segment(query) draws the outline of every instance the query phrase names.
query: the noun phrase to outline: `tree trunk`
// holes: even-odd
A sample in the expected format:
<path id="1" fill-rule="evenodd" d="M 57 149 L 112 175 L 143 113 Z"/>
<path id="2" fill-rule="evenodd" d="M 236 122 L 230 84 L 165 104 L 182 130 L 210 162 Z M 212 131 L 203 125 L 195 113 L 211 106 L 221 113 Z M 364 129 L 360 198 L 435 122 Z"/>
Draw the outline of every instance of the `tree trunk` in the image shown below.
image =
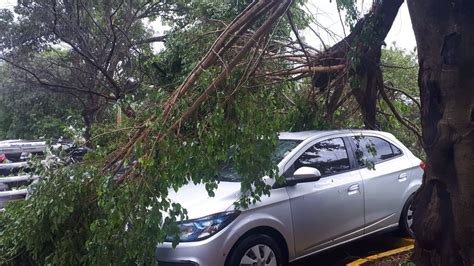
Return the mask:
<path id="1" fill-rule="evenodd" d="M 399 9 L 404 0 L 392 0 L 388 1 L 375 1 L 372 11 L 359 23 L 364 23 L 360 33 L 355 39 L 354 45 L 352 49 L 353 52 L 352 67 L 350 74 L 353 78 L 352 85 L 352 91 L 361 109 L 365 127 L 369 129 L 377 129 L 376 117 L 377 111 L 377 96 L 379 91 L 383 85 L 383 76 L 380 68 L 381 48 L 397 14 Z"/>
<path id="2" fill-rule="evenodd" d="M 427 155 L 427 165 L 422 186 L 415 199 L 414 223 L 412 227 L 416 236 L 414 261 L 418 265 L 473 265 L 474 261 L 474 165 L 472 161 L 474 153 L 474 0 L 409 0 L 408 5 L 417 42 L 420 69 L 419 74 L 419 81 L 422 109 L 422 127 L 424 147 Z"/>
<path id="3" fill-rule="evenodd" d="M 404 0 L 391 0 L 389 1 L 375 1 L 371 11 L 360 20 L 356 24 L 350 34 L 345 38 L 326 51 L 323 56 L 314 63 L 316 65 L 334 65 L 345 63 L 350 66 L 349 73 L 349 78 L 352 79 L 351 84 L 352 92 L 360 108 L 365 127 L 369 129 L 377 129 L 376 116 L 377 112 L 377 96 L 379 91 L 383 85 L 383 76 L 380 68 L 381 48 L 398 12 L 399 8 L 403 4 Z M 323 90 L 328 86 L 334 73 L 318 73 L 313 76 L 313 85 Z M 340 101 L 336 98 L 331 101 Z M 334 102 L 328 105 L 334 105 Z"/>
<path id="4" fill-rule="evenodd" d="M 92 129 L 93 119 L 94 115 L 89 111 L 87 110 L 83 110 L 82 115 L 84 123 L 85 129 L 84 133 L 85 145 L 90 148 L 91 148 L 91 144 L 92 145 L 90 141 L 92 136 Z"/>

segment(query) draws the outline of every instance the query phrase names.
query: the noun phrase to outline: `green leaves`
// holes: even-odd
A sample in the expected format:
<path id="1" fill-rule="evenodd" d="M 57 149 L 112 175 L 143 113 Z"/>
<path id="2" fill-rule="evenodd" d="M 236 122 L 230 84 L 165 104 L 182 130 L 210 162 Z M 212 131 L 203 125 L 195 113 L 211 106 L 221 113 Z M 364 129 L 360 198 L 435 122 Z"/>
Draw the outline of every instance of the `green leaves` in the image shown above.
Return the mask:
<path id="1" fill-rule="evenodd" d="M 335 0 L 338 10 L 343 10 L 346 12 L 345 19 L 346 24 L 352 29 L 355 24 L 357 21 L 360 15 L 357 9 L 356 2 L 355 0 Z M 329 1 L 332 2 L 332 0 Z"/>
<path id="2" fill-rule="evenodd" d="M 58 138 L 62 136 L 69 138 L 76 137 L 74 130 L 80 131 L 83 126 L 79 112 L 79 105 L 69 96 L 48 92 L 34 87 L 30 87 L 14 78 L 24 76 L 19 72 L 8 65 L 2 64 L 0 67 L 0 139 L 14 139 L 23 138 L 27 139 L 44 138 Z"/>
<path id="3" fill-rule="evenodd" d="M 387 86 L 385 89 L 392 103 L 403 118 L 418 126 L 421 126 L 420 115 L 420 111 L 417 104 L 406 95 L 408 95 L 419 102 L 420 100 L 418 85 L 418 65 L 416 57 L 416 51 L 408 51 L 397 48 L 395 43 L 388 49 L 382 50 L 381 66 L 383 71 L 384 79 Z M 415 135 L 398 121 L 395 117 L 388 115 L 383 115 L 391 112 L 388 106 L 383 102 L 378 104 L 381 111 L 378 117 L 382 130 L 391 132 L 399 139 L 408 146 L 415 155 L 421 158 L 425 156 L 422 148 Z M 400 91 L 391 90 L 390 88 L 396 89 Z"/>

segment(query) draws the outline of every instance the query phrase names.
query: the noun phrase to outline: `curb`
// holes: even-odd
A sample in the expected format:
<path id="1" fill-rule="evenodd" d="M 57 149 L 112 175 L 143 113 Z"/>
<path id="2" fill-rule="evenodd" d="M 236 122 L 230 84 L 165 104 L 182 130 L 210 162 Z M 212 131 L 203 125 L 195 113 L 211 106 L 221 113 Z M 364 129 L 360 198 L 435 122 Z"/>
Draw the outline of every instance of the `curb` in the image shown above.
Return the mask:
<path id="1" fill-rule="evenodd" d="M 402 239 L 405 243 L 405 245 L 399 248 L 398 248 L 383 252 L 363 258 L 356 260 L 345 265 L 347 266 L 360 266 L 365 263 L 377 260 L 386 257 L 411 250 L 414 248 L 414 240 L 412 239 Z"/>

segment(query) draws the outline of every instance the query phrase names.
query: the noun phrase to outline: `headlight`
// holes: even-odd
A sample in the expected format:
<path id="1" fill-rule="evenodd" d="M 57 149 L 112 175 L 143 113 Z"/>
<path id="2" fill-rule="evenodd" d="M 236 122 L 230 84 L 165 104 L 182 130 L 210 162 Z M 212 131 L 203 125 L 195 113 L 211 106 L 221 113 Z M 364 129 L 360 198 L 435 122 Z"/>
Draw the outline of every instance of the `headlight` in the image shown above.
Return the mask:
<path id="1" fill-rule="evenodd" d="M 190 220 L 185 221 L 178 223 L 179 232 L 178 234 L 180 242 L 188 242 L 202 240 L 207 238 L 213 235 L 221 230 L 233 221 L 240 213 L 239 211 L 234 211 L 228 212 L 219 213 L 198 219 Z M 175 236 L 167 236 L 166 239 L 167 242 L 173 242 Z"/>

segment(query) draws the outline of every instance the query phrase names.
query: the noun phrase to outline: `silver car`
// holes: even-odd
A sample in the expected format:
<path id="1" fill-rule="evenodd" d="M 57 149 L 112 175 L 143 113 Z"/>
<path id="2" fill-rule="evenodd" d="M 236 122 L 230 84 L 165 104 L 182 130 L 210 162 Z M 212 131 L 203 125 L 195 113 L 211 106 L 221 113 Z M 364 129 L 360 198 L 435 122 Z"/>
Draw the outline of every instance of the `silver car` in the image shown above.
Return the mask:
<path id="1" fill-rule="evenodd" d="M 244 210 L 236 210 L 233 205 L 240 197 L 240 184 L 235 178 L 221 181 L 214 197 L 209 197 L 203 185 L 190 184 L 171 194 L 171 199 L 186 208 L 191 219 L 180 223 L 180 243 L 175 249 L 169 241 L 157 246 L 156 253 L 159 266 L 182 266 L 201 265 L 205 266 L 238 265 L 282 265 L 377 232 L 398 228 L 411 235 L 411 202 L 414 194 L 421 184 L 424 164 L 391 134 L 377 131 L 357 130 L 337 131 L 311 131 L 291 133 L 280 133 L 276 155 L 280 161 L 278 165 L 280 174 L 286 177 L 286 185 L 277 185 L 273 179 L 264 178 L 273 188 L 269 197 L 264 197 L 259 203 Z"/>

